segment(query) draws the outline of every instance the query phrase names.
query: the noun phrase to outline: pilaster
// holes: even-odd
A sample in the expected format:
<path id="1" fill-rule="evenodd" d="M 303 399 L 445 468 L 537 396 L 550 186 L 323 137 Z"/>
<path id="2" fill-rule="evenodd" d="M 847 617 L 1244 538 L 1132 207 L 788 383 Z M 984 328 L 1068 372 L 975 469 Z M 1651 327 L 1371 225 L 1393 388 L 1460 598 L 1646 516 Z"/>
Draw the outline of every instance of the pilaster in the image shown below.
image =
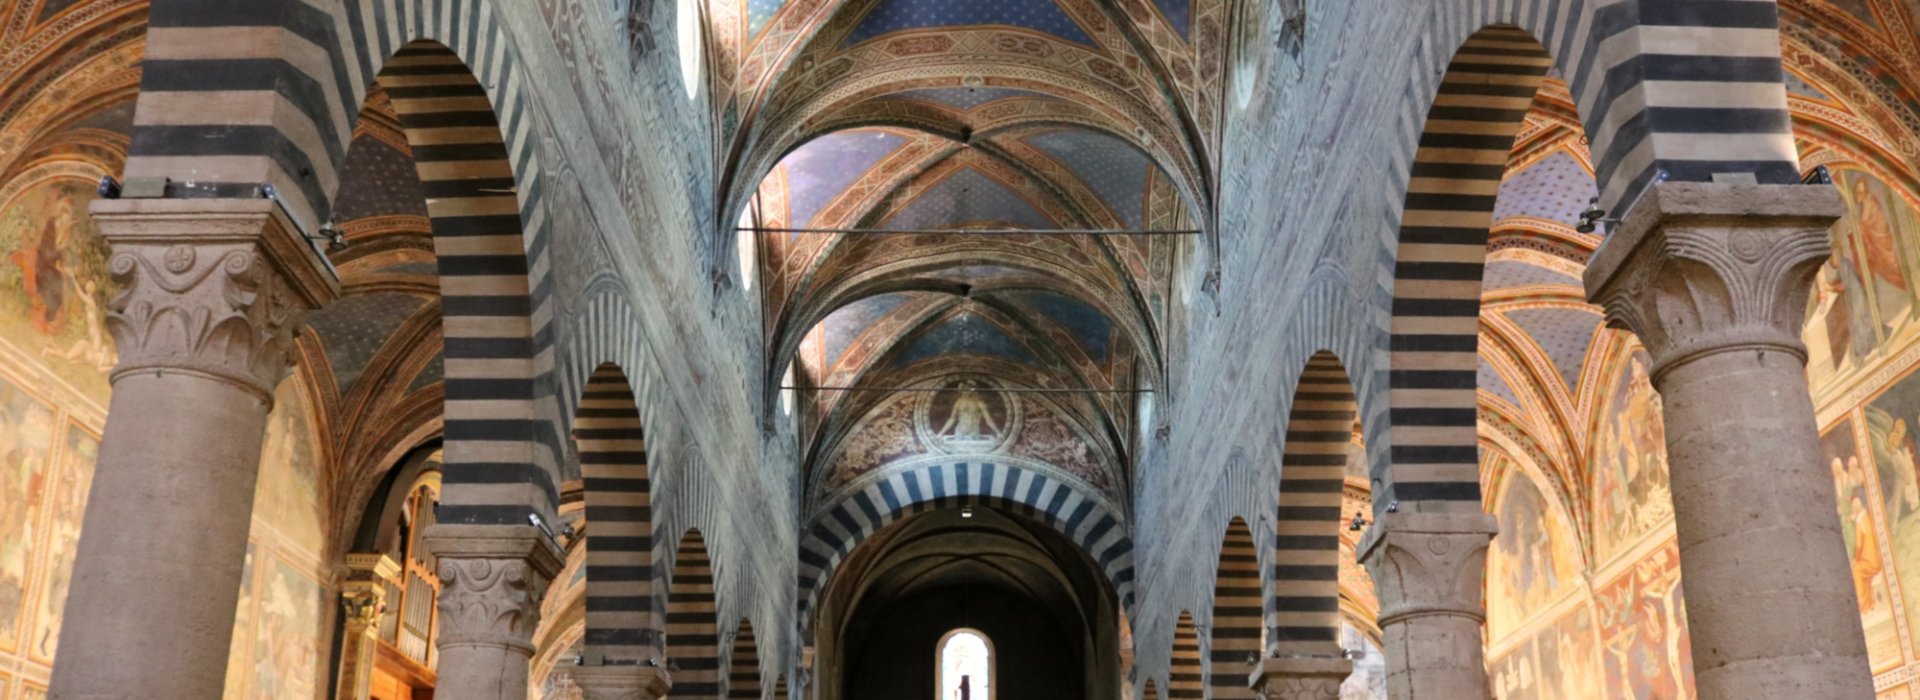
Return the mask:
<path id="1" fill-rule="evenodd" d="M 667 697 L 672 684 L 670 676 L 664 669 L 650 666 L 632 665 L 602 665 L 598 666 L 577 666 L 572 669 L 573 677 L 577 686 L 582 689 L 584 700 L 661 700 Z"/>

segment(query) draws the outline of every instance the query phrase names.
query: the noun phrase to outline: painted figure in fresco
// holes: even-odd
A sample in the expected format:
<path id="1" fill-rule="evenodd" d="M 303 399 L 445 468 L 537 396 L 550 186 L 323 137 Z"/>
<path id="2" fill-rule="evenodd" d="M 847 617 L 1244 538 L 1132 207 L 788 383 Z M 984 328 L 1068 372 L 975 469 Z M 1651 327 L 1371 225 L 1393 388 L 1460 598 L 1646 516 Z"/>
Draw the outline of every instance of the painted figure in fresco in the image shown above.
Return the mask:
<path id="1" fill-rule="evenodd" d="M 1905 419 L 1896 419 L 1887 436 L 1887 444 L 1893 473 L 1898 480 L 1898 485 L 1890 490 L 1892 498 L 1890 504 L 1896 512 L 1889 514 L 1893 522 L 1901 522 L 1920 509 L 1920 472 L 1916 472 L 1916 444 Z"/>
<path id="2" fill-rule="evenodd" d="M 1672 517 L 1672 506 L 1666 447 L 1662 400 L 1651 385 L 1645 355 L 1634 353 L 1612 403 L 1613 415 L 1596 436 L 1596 458 L 1602 467 L 1598 486 L 1600 506 L 1603 512 L 1602 554 L 1612 554 Z"/>
<path id="3" fill-rule="evenodd" d="M 50 506 L 53 515 L 50 521 L 51 567 L 44 584 L 34 651 L 40 658 L 53 658 L 60 636 L 60 618 L 71 582 L 73 564 L 86 501 L 97 457 L 98 442 L 77 428 L 69 427 L 63 466 L 59 471 L 59 482 L 54 490 Z"/>
<path id="4" fill-rule="evenodd" d="M 1853 577 L 1860 610 L 1863 615 L 1872 612 L 1878 605 L 1874 584 L 1884 569 L 1877 532 L 1866 504 L 1865 471 L 1856 456 L 1845 460 L 1836 456 L 1829 463 L 1835 479 L 1844 537 L 1848 546 Z"/>
<path id="5" fill-rule="evenodd" d="M 966 380 L 959 384 L 960 395 L 954 400 L 948 418 L 936 434 L 950 443 L 970 443 L 990 440 L 999 435 L 1002 430 L 987 403 L 980 396 L 977 382 Z"/>
<path id="6" fill-rule="evenodd" d="M 23 282 L 29 303 L 29 319 L 36 329 L 47 335 L 57 335 L 67 292 L 67 273 L 61 256 L 72 236 L 76 224 L 75 203 L 72 193 L 64 189 L 57 189 L 51 200 L 46 222 L 29 248 L 24 246 L 11 254 L 10 259 L 23 271 Z"/>
<path id="7" fill-rule="evenodd" d="M 1855 177 L 1850 188 L 1855 209 L 1860 242 L 1865 252 L 1864 258 L 1869 276 L 1887 291 L 1878 305 L 1888 323 L 1906 315 L 1912 308 L 1912 295 L 1907 278 L 1901 264 L 1901 253 L 1896 237 L 1894 223 L 1882 199 L 1876 196 L 1866 178 Z"/>
<path id="8" fill-rule="evenodd" d="M 1824 332 L 1824 344 L 1819 344 L 1810 337 L 1810 346 L 1826 348 L 1828 354 L 1822 366 L 1823 374 L 1837 370 L 1843 361 L 1851 358 L 1852 344 L 1852 315 L 1849 307 L 1848 290 L 1841 264 L 1842 255 L 1838 252 L 1827 259 L 1818 272 L 1810 297 L 1808 317 L 1809 333 Z"/>
<path id="9" fill-rule="evenodd" d="M 35 525 L 43 492 L 52 425 L 51 411 L 14 387 L 0 381 L 0 635 L 10 638 L 25 612 L 26 592 L 36 535 Z"/>
<path id="10" fill-rule="evenodd" d="M 115 348 L 105 340 L 100 319 L 104 318 L 95 299 L 99 287 L 93 279 L 81 281 L 76 277 L 68 277 L 74 299 L 82 306 L 80 315 L 85 321 L 86 336 L 76 340 L 63 352 L 51 346 L 41 349 L 44 357 L 54 357 L 70 362 L 86 364 L 105 372 L 111 370 L 116 362 Z"/>
<path id="11" fill-rule="evenodd" d="M 1685 680 L 1692 666 L 1685 631 L 1677 564 L 1672 550 L 1662 549 L 1637 563 L 1631 573 L 1601 596 L 1600 604 L 1607 632 L 1604 651 L 1607 657 L 1608 685 L 1614 696 L 1631 700 L 1676 700 L 1687 697 L 1688 684 Z"/>

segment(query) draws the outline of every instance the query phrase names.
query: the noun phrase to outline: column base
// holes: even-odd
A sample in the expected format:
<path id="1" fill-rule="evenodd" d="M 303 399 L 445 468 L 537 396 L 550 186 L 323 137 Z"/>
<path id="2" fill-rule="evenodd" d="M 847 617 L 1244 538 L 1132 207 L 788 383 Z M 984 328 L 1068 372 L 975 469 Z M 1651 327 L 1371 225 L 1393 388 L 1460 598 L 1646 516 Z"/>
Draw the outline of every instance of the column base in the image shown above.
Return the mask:
<path id="1" fill-rule="evenodd" d="M 576 686 L 582 690 L 584 700 L 660 700 L 667 697 L 672 684 L 670 676 L 664 669 L 649 666 L 629 665 L 603 665 L 599 666 L 576 666 L 571 669 L 571 674 Z"/>
<path id="2" fill-rule="evenodd" d="M 1339 700 L 1341 684 L 1352 674 L 1352 661 L 1342 657 L 1288 657 L 1263 659 L 1250 677 L 1250 687 L 1264 700 Z"/>

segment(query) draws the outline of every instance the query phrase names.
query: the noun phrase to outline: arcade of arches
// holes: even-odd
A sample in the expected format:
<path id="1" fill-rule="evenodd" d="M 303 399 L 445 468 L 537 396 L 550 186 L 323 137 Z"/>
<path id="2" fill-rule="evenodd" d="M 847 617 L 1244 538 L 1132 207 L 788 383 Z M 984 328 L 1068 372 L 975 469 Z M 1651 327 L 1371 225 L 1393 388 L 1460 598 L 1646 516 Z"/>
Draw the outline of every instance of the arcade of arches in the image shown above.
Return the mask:
<path id="1" fill-rule="evenodd" d="M 1867 0 L 10 0 L 0 4 L 0 700 L 1125 699 L 1661 700 L 1920 699 L 1920 1 Z"/>

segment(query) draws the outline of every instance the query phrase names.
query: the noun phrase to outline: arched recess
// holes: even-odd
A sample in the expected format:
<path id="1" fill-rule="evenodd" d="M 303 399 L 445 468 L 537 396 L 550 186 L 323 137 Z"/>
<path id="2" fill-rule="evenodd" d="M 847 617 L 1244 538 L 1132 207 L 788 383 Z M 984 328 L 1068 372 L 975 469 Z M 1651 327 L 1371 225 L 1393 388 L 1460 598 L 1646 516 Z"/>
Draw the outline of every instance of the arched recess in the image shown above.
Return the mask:
<path id="1" fill-rule="evenodd" d="M 1149 678 L 1145 683 L 1143 691 L 1141 696 L 1142 700 L 1160 700 L 1159 693 L 1154 679 Z"/>
<path id="2" fill-rule="evenodd" d="M 717 621 L 717 604 L 711 560 L 703 534 L 697 529 L 691 529 L 681 538 L 673 561 L 666 613 L 666 651 L 673 684 L 672 697 L 690 700 L 718 700 L 721 690 L 719 640 Z"/>
<path id="3" fill-rule="evenodd" d="M 555 480 L 557 437 L 538 407 L 548 378 L 539 363 L 546 312 L 536 298 L 529 274 L 528 250 L 514 165 L 491 98 L 474 72 L 448 46 L 429 40 L 415 40 L 392 54 L 375 80 L 391 101 L 413 153 L 433 232 L 443 316 L 445 379 L 446 490 L 440 516 L 443 522 L 470 524 L 524 524 L 529 512 L 551 518 L 558 496 Z"/>
<path id="4" fill-rule="evenodd" d="M 835 567 L 862 542 L 901 518 L 927 511 L 976 505 L 1001 509 L 1011 514 L 1029 517 L 1051 526 L 1083 549 L 1102 568 L 1128 616 L 1133 615 L 1133 544 L 1121 512 L 1084 488 L 1034 469 L 994 462 L 935 463 L 889 472 L 853 486 L 810 519 L 799 550 L 802 623 L 809 631 L 816 621 L 809 616 Z"/>
<path id="5" fill-rule="evenodd" d="M 1230 521 L 1223 538 L 1216 574 L 1209 651 L 1209 684 L 1212 698 L 1252 700 L 1255 696 L 1248 679 L 1260 654 L 1261 637 L 1262 599 L 1257 548 L 1251 530 L 1242 518 L 1236 517 Z"/>
<path id="6" fill-rule="evenodd" d="M 654 650 L 653 632 L 660 628 L 653 615 L 651 483 L 644 430 L 631 387 L 624 372 L 614 364 L 603 364 L 590 375 L 576 412 L 573 433 L 579 456 L 584 491 L 586 564 L 585 663 L 635 664 L 652 657 Z"/>
<path id="7" fill-rule="evenodd" d="M 1340 360 L 1332 352 L 1321 351 L 1311 357 L 1301 375 L 1290 412 L 1280 475 L 1279 506 L 1276 519 L 1269 626 L 1272 643 L 1281 655 L 1333 656 L 1340 653 L 1339 533 L 1348 451 L 1357 411 L 1353 388 Z"/>
<path id="8" fill-rule="evenodd" d="M 1394 271 L 1390 351 L 1389 397 L 1391 434 L 1390 473 L 1377 476 L 1387 485 L 1374 493 L 1377 512 L 1390 500 L 1400 500 L 1403 508 L 1479 512 L 1480 504 L 1476 387 L 1480 297 L 1494 208 L 1514 142 L 1553 61 L 1543 46 L 1524 31 L 1507 25 L 1482 28 L 1463 44 L 1448 67 L 1427 118 L 1408 184 Z"/>
<path id="9" fill-rule="evenodd" d="M 787 678 L 783 673 L 776 678 L 772 695 L 772 700 L 789 700 L 789 690 Z"/>
<path id="10" fill-rule="evenodd" d="M 759 700 L 762 696 L 762 681 L 759 652 L 751 621 L 743 618 L 736 629 L 733 640 L 728 673 L 727 698 L 741 700 Z"/>
<path id="11" fill-rule="evenodd" d="M 1173 641 L 1168 682 L 1168 699 L 1173 700 L 1202 700 L 1205 696 L 1205 680 L 1201 657 L 1200 638 L 1190 612 L 1183 610 L 1180 614 Z"/>

